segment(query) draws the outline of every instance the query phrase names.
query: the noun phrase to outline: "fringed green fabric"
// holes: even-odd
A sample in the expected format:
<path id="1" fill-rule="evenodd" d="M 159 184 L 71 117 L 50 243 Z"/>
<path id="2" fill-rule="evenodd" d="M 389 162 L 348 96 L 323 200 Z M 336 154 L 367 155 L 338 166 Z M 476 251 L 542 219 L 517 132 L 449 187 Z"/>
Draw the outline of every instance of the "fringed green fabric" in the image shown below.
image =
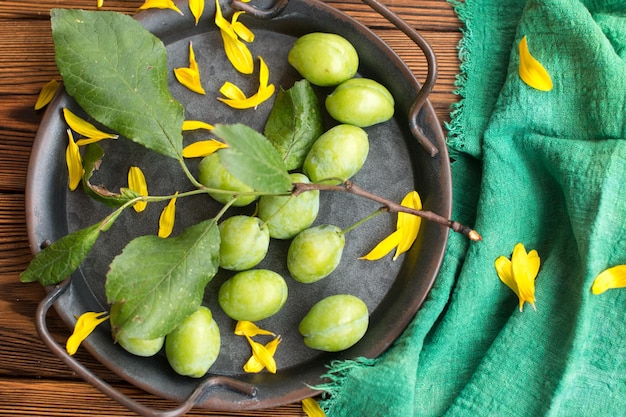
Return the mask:
<path id="1" fill-rule="evenodd" d="M 336 362 L 331 367 L 323 406 L 329 417 L 506 416 L 620 416 L 626 411 L 626 289 L 616 289 L 597 296 L 590 292 L 594 277 L 608 267 L 626 263 L 626 189 L 623 185 L 626 173 L 626 1 L 539 0 L 451 0 L 464 26 L 459 52 L 462 64 L 456 87 L 462 99 L 453 109 L 448 146 L 453 157 L 453 218 L 476 228 L 483 235 L 484 241 L 474 244 L 452 232 L 442 268 L 429 296 L 411 324 L 389 350 L 374 361 Z M 536 312 L 529 308 L 520 313 L 516 295 L 499 280 L 493 264 L 497 256 L 509 256 L 518 241 L 538 252 L 542 262 L 536 282 Z M 531 53 L 549 71 L 555 86 L 549 93 L 532 89 L 519 78 L 518 41 L 526 35 Z"/>

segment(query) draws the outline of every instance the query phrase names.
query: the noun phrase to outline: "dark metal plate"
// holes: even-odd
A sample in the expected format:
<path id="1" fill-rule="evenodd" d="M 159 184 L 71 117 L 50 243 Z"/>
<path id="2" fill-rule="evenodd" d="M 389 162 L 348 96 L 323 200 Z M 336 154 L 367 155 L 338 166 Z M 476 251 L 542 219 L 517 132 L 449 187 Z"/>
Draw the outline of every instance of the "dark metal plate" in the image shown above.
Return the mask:
<path id="1" fill-rule="evenodd" d="M 299 284 L 290 278 L 285 263 L 287 242 L 272 240 L 270 255 L 259 267 L 272 269 L 285 276 L 289 286 L 289 299 L 280 313 L 258 324 L 283 336 L 277 355 L 278 374 L 246 374 L 241 370 L 250 353 L 246 339 L 232 334 L 235 323 L 220 310 L 216 298 L 217 288 L 230 274 L 222 270 L 207 287 L 204 302 L 213 312 L 221 330 L 222 346 L 220 356 L 207 377 L 224 375 L 255 385 L 258 395 L 251 397 L 227 390 L 219 390 L 199 406 L 217 410 L 235 410 L 272 407 L 292 402 L 315 393 L 309 386 L 319 384 L 329 362 L 336 359 L 377 356 L 390 346 L 413 317 L 428 293 L 439 269 L 449 231 L 440 225 L 424 222 L 414 248 L 394 262 L 389 257 L 377 262 L 357 260 L 395 228 L 395 216 L 382 215 L 348 234 L 342 264 L 330 277 L 311 285 Z M 425 209 L 449 217 L 451 206 L 451 189 L 448 159 L 441 127 L 429 102 L 420 111 L 418 124 L 440 151 L 434 158 L 422 150 L 409 131 L 407 116 L 420 86 L 403 61 L 367 28 L 333 8 L 314 0 L 290 0 L 286 8 L 276 17 L 265 21 L 245 15 L 242 19 L 255 33 L 256 39 L 250 47 L 254 56 L 262 56 L 270 68 L 270 82 L 287 89 L 301 77 L 287 64 L 287 52 L 297 37 L 307 32 L 318 31 L 338 33 L 350 40 L 359 52 L 361 62 L 359 74 L 379 81 L 389 88 L 397 101 L 396 116 L 391 121 L 366 129 L 370 139 L 370 154 L 364 167 L 352 180 L 367 190 L 396 201 L 414 188 L 421 194 Z M 186 118 L 216 123 L 242 122 L 262 131 L 272 103 L 268 101 L 255 110 L 235 111 L 215 100 L 220 86 L 228 79 L 250 93 L 256 89 L 257 76 L 243 76 L 236 73 L 225 58 L 221 38 L 213 23 L 214 7 L 208 1 L 203 20 L 195 27 L 189 13 L 183 17 L 169 11 L 149 11 L 138 14 L 137 19 L 166 43 L 171 68 L 188 66 L 188 44 L 192 41 L 207 94 L 202 96 L 189 92 L 170 75 L 170 89 L 186 108 Z M 35 141 L 28 174 L 26 210 L 30 243 L 35 253 L 44 240 L 54 241 L 70 232 L 94 223 L 110 213 L 110 209 L 89 199 L 82 191 L 68 192 L 64 154 L 67 141 L 66 128 L 61 111 L 64 106 L 87 118 L 68 94 L 60 93 L 48 108 Z M 128 210 L 98 242 L 93 252 L 72 279 L 68 290 L 56 302 L 55 307 L 62 319 L 72 328 L 76 316 L 86 311 L 107 310 L 104 285 L 108 265 L 130 239 L 143 234 L 155 234 L 162 205 L 151 204 L 145 212 L 138 214 Z M 297 330 L 298 323 L 311 306 L 323 297 L 338 293 L 350 293 L 364 299 L 371 313 L 370 327 L 365 337 L 355 346 L 344 352 L 333 354 L 323 353 L 306 348 Z M 140 358 L 129 354 L 111 341 L 110 328 L 102 324 L 84 345 L 95 357 L 126 380 L 155 395 L 181 402 L 197 387 L 199 380 L 179 376 L 171 370 L 163 352 L 152 358 Z M 126 173 L 130 165 L 138 165 L 145 171 L 151 195 L 166 194 L 191 188 L 177 163 L 126 140 L 103 142 L 106 154 L 101 167 L 92 180 L 114 190 L 126 185 Z M 321 210 L 317 223 L 332 223 L 344 228 L 379 208 L 374 202 L 343 193 L 322 194 Z M 179 199 L 175 234 L 198 221 L 214 216 L 219 206 L 207 197 Z M 204 138 L 205 133 L 186 133 L 186 142 Z M 319 88 L 317 92 L 322 100 L 331 90 Z M 190 169 L 195 172 L 198 161 L 190 161 Z M 327 117 L 327 129 L 334 123 Z M 251 214 L 251 207 L 239 210 Z"/>

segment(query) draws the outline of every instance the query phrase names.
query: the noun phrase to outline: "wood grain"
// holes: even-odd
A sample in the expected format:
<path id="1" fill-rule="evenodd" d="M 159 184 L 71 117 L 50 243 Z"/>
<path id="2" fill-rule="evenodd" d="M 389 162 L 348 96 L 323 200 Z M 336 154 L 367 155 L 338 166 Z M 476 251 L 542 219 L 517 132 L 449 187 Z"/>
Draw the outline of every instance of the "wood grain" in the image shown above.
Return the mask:
<path id="1" fill-rule="evenodd" d="M 11 1 L 1 0 L 0 5 L 0 116 L 0 350 L 2 356 L 0 370 L 0 415 L 55 416 L 134 415 L 80 379 L 45 347 L 37 334 L 33 319 L 38 303 L 46 293 L 39 284 L 21 284 L 18 276 L 31 259 L 24 213 L 24 192 L 30 152 L 43 112 L 32 110 L 40 88 L 51 79 L 60 79 L 55 63 L 49 19 L 49 10 L 56 7 L 96 9 L 96 0 L 29 0 Z M 430 99 L 442 124 L 449 120 L 450 106 L 458 99 L 454 92 L 454 83 L 458 69 L 457 45 L 460 38 L 459 23 L 450 5 L 444 0 L 384 0 L 387 5 L 421 33 L 437 53 L 439 67 L 438 80 Z M 395 50 L 422 82 L 426 75 L 425 61 L 419 49 L 402 33 L 359 0 L 336 1 L 326 0 L 328 4 L 339 9 L 368 26 Z M 122 380 L 82 350 L 76 357 L 97 374 L 122 391 L 148 405 L 158 408 L 168 408 L 174 405 L 141 391 Z M 194 410 L 189 416 L 303 416 L 299 403 L 273 409 L 242 413 L 213 413 L 203 410 Z M 144 1 L 106 0 L 104 9 L 132 14 Z M 69 331 L 52 310 L 47 322 L 52 334 L 62 344 L 67 337 Z"/>

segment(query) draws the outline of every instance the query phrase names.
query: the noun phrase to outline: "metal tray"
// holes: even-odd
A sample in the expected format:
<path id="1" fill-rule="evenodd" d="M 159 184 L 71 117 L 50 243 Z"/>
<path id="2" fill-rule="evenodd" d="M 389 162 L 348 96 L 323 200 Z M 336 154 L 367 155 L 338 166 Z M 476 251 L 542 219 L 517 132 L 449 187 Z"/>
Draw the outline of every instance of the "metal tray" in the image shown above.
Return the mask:
<path id="1" fill-rule="evenodd" d="M 323 383 L 330 361 L 380 355 L 393 343 L 417 312 L 437 276 L 447 240 L 448 228 L 424 221 L 413 248 L 395 262 L 388 257 L 376 262 L 357 260 L 395 228 L 395 216 L 383 215 L 349 233 L 341 266 L 329 277 L 308 286 L 291 280 L 285 266 L 286 242 L 272 240 L 269 257 L 258 267 L 268 267 L 284 275 L 289 285 L 289 299 L 280 313 L 258 324 L 284 337 L 276 355 L 278 373 L 246 374 L 241 368 L 250 354 L 246 339 L 231 334 L 235 323 L 218 308 L 216 290 L 229 274 L 222 270 L 207 287 L 204 302 L 213 312 L 222 333 L 222 347 L 219 358 L 204 379 L 181 377 L 171 370 L 162 352 L 151 358 L 134 357 L 112 342 L 108 324 L 100 325 L 84 344 L 93 356 L 124 379 L 152 394 L 176 401 L 182 405 L 166 412 L 151 410 L 120 393 L 68 355 L 47 331 L 46 314 L 52 306 L 71 329 L 77 316 L 86 311 L 107 310 L 104 283 L 107 268 L 113 257 L 135 236 L 155 233 L 160 206 L 153 204 L 143 214 L 125 212 L 108 233 L 104 233 L 79 271 L 60 285 L 47 288 L 48 296 L 41 302 L 37 315 L 37 328 L 48 347 L 83 378 L 130 409 L 144 415 L 180 415 L 193 406 L 215 410 L 240 410 L 275 407 L 317 394 L 311 386 Z M 396 98 L 396 114 L 392 120 L 366 129 L 370 138 L 370 154 L 364 168 L 352 179 L 361 187 L 397 202 L 411 189 L 420 192 L 425 209 L 449 218 L 451 208 L 451 187 L 448 156 L 441 126 L 427 98 L 435 79 L 436 63 L 432 51 L 418 33 L 375 0 L 362 0 L 403 30 L 425 53 L 429 74 L 422 87 L 405 63 L 369 29 L 341 12 L 316 0 L 258 1 L 221 5 L 226 17 L 235 9 L 247 9 L 242 19 L 257 36 L 251 47 L 253 55 L 261 55 L 270 67 L 270 81 L 286 89 L 301 77 L 287 64 L 287 52 L 297 37 L 312 31 L 339 33 L 353 43 L 360 55 L 359 75 L 381 81 Z M 86 117 L 71 97 L 61 90 L 47 109 L 33 147 L 27 180 L 26 207 L 29 240 L 35 254 L 43 244 L 102 219 L 111 209 L 89 199 L 82 191 L 67 192 L 64 154 L 67 138 L 61 110 L 65 106 Z M 136 18 L 166 44 L 170 67 L 188 66 L 188 44 L 192 41 L 208 95 L 202 96 L 189 92 L 170 77 L 171 92 L 186 107 L 186 118 L 225 123 L 242 122 L 261 131 L 272 104 L 266 102 L 256 110 L 234 111 L 215 100 L 219 88 L 226 79 L 253 91 L 256 79 L 236 74 L 224 56 L 220 35 L 213 23 L 215 8 L 208 0 L 203 19 L 196 27 L 189 13 L 184 17 L 166 10 L 153 10 L 137 13 Z M 326 295 L 349 292 L 365 300 L 370 312 L 370 326 L 363 340 L 341 353 L 323 353 L 305 347 L 297 330 L 298 322 L 313 304 Z M 169 193 L 190 187 L 176 164 L 125 139 L 106 143 L 102 169 L 92 178 L 113 190 L 126 185 L 125 173 L 131 164 L 144 168 L 151 193 Z M 318 223 L 332 223 L 344 228 L 378 208 L 376 203 L 343 193 L 323 193 Z M 184 228 L 215 214 L 218 206 L 206 196 L 179 202 L 174 236 Z M 185 140 L 195 141 L 200 133 L 190 133 Z M 316 89 L 322 99 L 331 89 Z M 190 161 L 190 169 L 195 171 L 198 161 Z M 186 11 L 186 1 L 178 6 Z M 328 117 L 326 129 L 333 123 Z"/>

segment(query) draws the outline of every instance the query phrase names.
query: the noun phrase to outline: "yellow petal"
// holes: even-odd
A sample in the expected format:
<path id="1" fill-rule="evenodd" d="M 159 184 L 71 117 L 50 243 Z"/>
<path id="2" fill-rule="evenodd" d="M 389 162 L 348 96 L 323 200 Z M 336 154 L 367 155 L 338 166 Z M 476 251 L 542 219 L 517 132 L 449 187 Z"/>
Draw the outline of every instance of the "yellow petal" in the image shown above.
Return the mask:
<path id="1" fill-rule="evenodd" d="M 550 91 L 554 87 L 550 76 L 546 69 L 529 52 L 526 35 L 524 36 L 519 43 L 519 53 L 520 57 L 519 70 L 519 76 L 526 84 L 536 89 L 543 91 Z"/>
<path id="2" fill-rule="evenodd" d="M 247 100 L 244 92 L 238 87 L 232 83 L 227 81 L 222 86 L 219 91 L 225 96 L 229 99 L 234 100 Z"/>
<path id="3" fill-rule="evenodd" d="M 326 417 L 325 413 L 320 406 L 319 403 L 312 398 L 306 398 L 301 401 L 302 405 L 302 409 L 308 417 Z"/>
<path id="4" fill-rule="evenodd" d="M 399 255 L 409 250 L 416 238 L 421 224 L 421 217 L 402 212 L 398 212 L 397 230 L 403 229 L 401 241 L 398 244 L 393 260 L 396 260 Z M 419 194 L 415 191 L 410 191 L 404 198 L 401 203 L 401 205 L 412 209 L 421 210 L 422 206 L 421 200 Z"/>
<path id="5" fill-rule="evenodd" d="M 64 117 L 70 128 L 77 133 L 89 139 L 87 140 L 80 140 L 76 142 L 81 146 L 84 144 L 90 143 L 104 139 L 117 139 L 118 135 L 101 131 L 92 124 L 81 118 L 73 113 L 67 108 L 63 108 Z"/>
<path id="6" fill-rule="evenodd" d="M 249 321 L 238 321 L 235 328 L 234 334 L 241 336 L 246 336 L 253 337 L 257 335 L 268 335 L 275 336 L 274 333 L 260 328 L 255 324 Z"/>
<path id="7" fill-rule="evenodd" d="M 265 346 L 257 342 L 253 341 L 247 334 L 246 337 L 252 349 L 252 355 L 243 368 L 245 372 L 254 373 L 259 372 L 265 368 L 271 373 L 275 374 L 277 368 L 275 360 L 273 356 L 275 353 L 277 347 L 281 340 L 280 336 L 276 337 Z"/>
<path id="8" fill-rule="evenodd" d="M 259 57 L 260 62 L 259 87 L 258 92 L 248 98 L 246 98 L 244 93 L 236 86 L 229 82 L 225 82 L 223 86 L 220 88 L 220 92 L 227 97 L 227 99 L 221 98 L 217 99 L 221 101 L 233 108 L 240 109 L 257 108 L 257 106 L 270 98 L 274 94 L 275 88 L 273 84 L 268 85 L 269 77 L 269 70 L 263 59 Z"/>
<path id="9" fill-rule="evenodd" d="M 513 277 L 517 285 L 520 299 L 520 310 L 522 310 L 524 302 L 529 302 L 535 309 L 535 279 L 537 275 L 540 261 L 536 251 L 527 252 L 522 243 L 517 243 L 514 248 L 511 260 L 511 266 Z"/>
<path id="10" fill-rule="evenodd" d="M 71 191 L 76 189 L 81 181 L 84 173 L 79 147 L 74 140 L 70 129 L 67 130 L 69 141 L 66 151 L 66 162 L 68 169 L 68 175 L 69 177 L 68 186 Z"/>
<path id="11" fill-rule="evenodd" d="M 516 282 L 513 278 L 512 266 L 510 260 L 504 256 L 499 256 L 495 262 L 495 266 L 498 276 L 502 282 L 510 288 L 519 297 L 519 293 Z"/>
<path id="12" fill-rule="evenodd" d="M 69 355 L 74 355 L 80 345 L 93 331 L 98 325 L 109 318 L 108 314 L 105 312 L 86 312 L 79 317 L 77 321 L 72 334 L 68 339 L 66 343 L 66 350 Z"/>
<path id="13" fill-rule="evenodd" d="M 182 129 L 184 131 L 203 129 L 208 130 L 213 130 L 214 126 L 205 122 L 194 120 L 186 120 L 183 122 Z"/>
<path id="14" fill-rule="evenodd" d="M 223 16 L 220 5 L 219 0 L 215 0 L 216 11 L 215 18 L 214 20 L 217 27 L 223 30 L 228 30 L 230 27 L 230 22 L 227 21 Z"/>
<path id="15" fill-rule="evenodd" d="M 204 9 L 205 3 L 204 5 L 204 0 L 189 0 L 188 5 L 189 3 L 189 8 L 191 12 L 195 19 L 195 24 L 197 25 L 201 16 L 202 16 Z"/>
<path id="16" fill-rule="evenodd" d="M 105 0 L 97 0 L 97 7 L 100 8 L 103 6 L 103 1 Z"/>
<path id="17" fill-rule="evenodd" d="M 144 174 L 140 168 L 135 166 L 130 166 L 128 173 L 128 184 L 130 189 L 136 192 L 142 196 L 147 196 L 148 192 L 147 185 Z M 138 201 L 132 206 L 136 212 L 142 212 L 147 207 L 147 202 L 143 201 Z"/>
<path id="18" fill-rule="evenodd" d="M 34 107 L 35 110 L 39 110 L 49 104 L 56 92 L 60 86 L 60 82 L 55 80 L 51 80 L 41 89 Z"/>
<path id="19" fill-rule="evenodd" d="M 205 91 L 201 84 L 200 75 L 198 65 L 195 58 L 195 53 L 194 53 L 192 44 L 190 41 L 189 48 L 189 61 L 190 63 L 189 67 L 179 68 L 174 69 L 175 76 L 180 83 L 192 91 L 201 94 L 205 94 Z"/>
<path id="20" fill-rule="evenodd" d="M 592 293 L 597 295 L 602 293 L 609 289 L 622 288 L 626 287 L 626 265 L 618 265 L 605 270 L 596 277 L 592 286 Z"/>
<path id="21" fill-rule="evenodd" d="M 183 149 L 182 154 L 184 158 L 189 158 L 204 157 L 210 155 L 220 149 L 228 147 L 223 143 L 213 139 L 211 140 L 199 141 L 191 144 L 187 146 Z"/>
<path id="22" fill-rule="evenodd" d="M 239 16 L 243 14 L 243 11 L 239 11 L 234 13 L 231 22 L 231 27 L 236 34 L 240 38 L 244 41 L 249 43 L 254 41 L 254 33 L 247 27 L 242 23 L 238 21 Z"/>
<path id="23" fill-rule="evenodd" d="M 228 59 L 236 70 L 243 74 L 252 74 L 254 70 L 254 64 L 252 55 L 246 44 L 244 43 L 236 37 L 232 37 L 228 32 L 222 29 L 220 30 L 224 45 L 225 52 Z"/>
<path id="24" fill-rule="evenodd" d="M 167 238 L 172 233 L 174 225 L 175 217 L 176 205 L 175 207 L 178 192 L 176 192 L 175 196 L 172 198 L 163 210 L 160 216 L 159 225 L 158 236 L 162 238 Z"/>
<path id="25" fill-rule="evenodd" d="M 402 238 L 402 230 L 396 230 L 391 234 L 384 239 L 366 255 L 358 259 L 371 260 L 378 260 L 385 256 L 398 246 Z"/>
<path id="26" fill-rule="evenodd" d="M 184 15 L 183 13 L 176 5 L 173 0 L 146 0 L 144 4 L 138 8 L 141 10 L 149 9 L 153 8 L 164 9 L 169 9 L 173 10 L 182 15 Z"/>

